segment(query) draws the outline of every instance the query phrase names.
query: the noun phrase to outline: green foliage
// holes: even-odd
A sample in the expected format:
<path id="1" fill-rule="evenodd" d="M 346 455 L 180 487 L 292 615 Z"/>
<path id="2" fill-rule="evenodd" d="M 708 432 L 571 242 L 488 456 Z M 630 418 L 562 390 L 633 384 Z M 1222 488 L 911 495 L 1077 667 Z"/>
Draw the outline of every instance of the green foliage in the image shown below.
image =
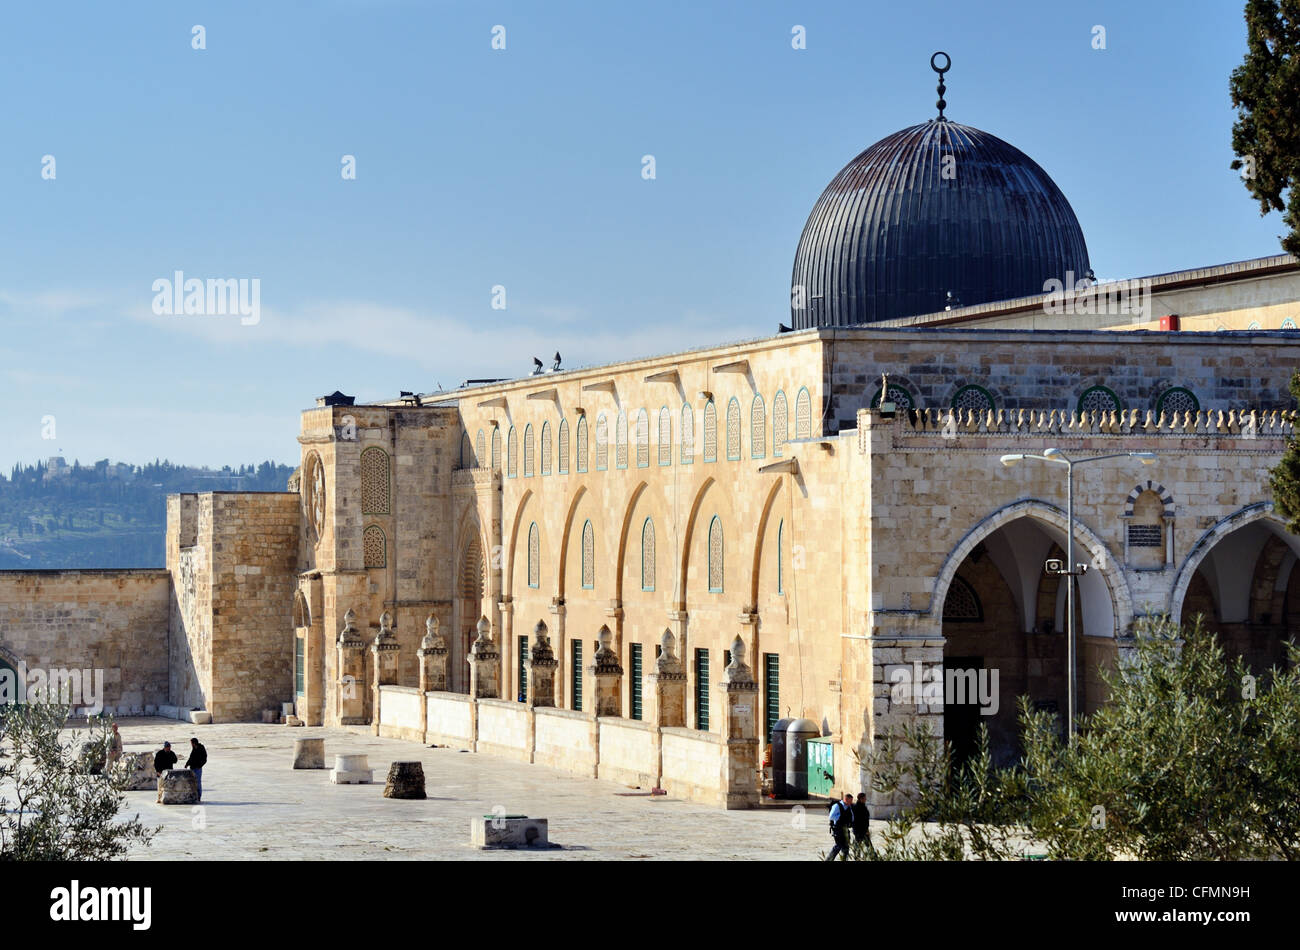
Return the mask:
<path id="1" fill-rule="evenodd" d="M 1269 480 L 1276 509 L 1287 519 L 1287 529 L 1293 533 L 1300 533 L 1300 444 L 1294 431 L 1289 439 L 1285 452 L 1277 465 L 1270 471 Z M 1290 390 L 1293 397 L 1300 403 L 1300 373 L 1292 376 Z"/>
<path id="2" fill-rule="evenodd" d="M 1240 657 L 1230 663 L 1215 638 L 1198 621 L 1186 632 L 1164 618 L 1141 623 L 1131 656 L 1117 671 L 1101 673 L 1111 696 L 1108 703 L 1082 720 L 1073 744 L 1060 739 L 1052 715 L 1033 712 L 1026 696 L 1019 703 L 1024 757 L 1014 768 L 994 768 L 983 729 L 978 753 L 961 769 L 952 771 L 949 750 L 921 725 L 884 738 L 865 762 L 877 792 L 906 794 L 912 804 L 889 822 L 872 856 L 877 859 L 1006 859 L 1043 851 L 1052 859 L 1229 860 L 1300 857 L 1300 651 L 1291 645 L 1288 670 L 1273 669 L 1256 681 Z"/>
<path id="3" fill-rule="evenodd" d="M 122 793 L 129 778 L 122 767 L 104 775 L 94 766 L 102 760 L 106 736 L 101 723 L 92 742 L 78 752 L 75 740 L 64 735 L 70 707 L 36 703 L 0 706 L 0 741 L 7 756 L 0 758 L 0 861 L 107 860 L 123 856 L 134 844 L 148 845 L 157 830 L 144 827 L 137 816 L 124 820 L 118 816 L 126 798 Z"/>
<path id="4" fill-rule="evenodd" d="M 1247 28 L 1247 55 L 1230 76 L 1230 94 L 1239 116 L 1232 129 L 1232 148 L 1238 157 L 1231 166 L 1243 170 L 1243 182 L 1264 213 L 1271 210 L 1284 211 L 1283 220 L 1290 230 L 1281 240 L 1284 250 L 1300 257 L 1300 0 L 1248 0 L 1244 11 Z M 1283 192 L 1289 190 L 1289 199 L 1284 203 Z"/>

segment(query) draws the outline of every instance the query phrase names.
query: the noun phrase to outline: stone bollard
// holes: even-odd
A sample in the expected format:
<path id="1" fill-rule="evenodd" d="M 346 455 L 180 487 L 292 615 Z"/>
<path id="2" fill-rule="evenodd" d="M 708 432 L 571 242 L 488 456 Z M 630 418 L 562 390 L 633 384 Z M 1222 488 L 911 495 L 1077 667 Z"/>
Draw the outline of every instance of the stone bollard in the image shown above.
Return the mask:
<path id="1" fill-rule="evenodd" d="M 198 788 L 195 774 L 187 769 L 169 769 L 158 779 L 158 804 L 197 804 L 199 800 Z"/>
<path id="2" fill-rule="evenodd" d="M 334 784 L 367 784 L 373 782 L 373 773 L 368 764 L 368 756 L 363 754 L 335 755 L 335 767 L 330 773 L 330 781 Z"/>
<path id="3" fill-rule="evenodd" d="M 122 755 L 116 767 L 126 773 L 128 779 L 124 790 L 152 790 L 157 788 L 158 775 L 153 766 L 153 754 L 146 752 L 127 752 Z"/>
<path id="4" fill-rule="evenodd" d="M 547 819 L 535 819 L 520 815 L 486 815 L 471 819 L 471 846 L 481 849 L 500 848 L 526 848 L 549 847 Z"/>
<path id="5" fill-rule="evenodd" d="M 295 740 L 293 769 L 326 769 L 325 763 L 324 738 L 305 738 Z"/>
<path id="6" fill-rule="evenodd" d="M 391 764 L 383 796 L 387 798 L 402 799 L 426 799 L 424 775 L 421 762 L 415 761 L 396 761 Z"/>

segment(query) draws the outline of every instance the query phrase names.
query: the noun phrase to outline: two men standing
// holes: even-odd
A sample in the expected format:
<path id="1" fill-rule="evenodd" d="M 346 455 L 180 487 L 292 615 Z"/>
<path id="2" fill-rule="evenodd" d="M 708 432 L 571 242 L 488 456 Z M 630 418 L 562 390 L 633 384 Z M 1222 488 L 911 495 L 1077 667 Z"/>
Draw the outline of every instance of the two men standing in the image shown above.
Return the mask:
<path id="1" fill-rule="evenodd" d="M 207 760 L 206 748 L 195 738 L 191 738 L 191 751 L 186 763 L 186 767 L 195 774 L 198 795 L 200 800 L 202 795 L 202 772 Z M 170 742 L 165 742 L 163 748 L 156 753 L 154 760 L 154 767 L 160 779 L 164 772 L 175 767 L 178 756 L 172 751 Z"/>
<path id="2" fill-rule="evenodd" d="M 841 860 L 847 860 L 849 851 L 848 835 L 851 828 L 856 843 L 863 844 L 868 848 L 872 847 L 870 839 L 870 816 L 865 793 L 859 793 L 855 802 L 852 792 L 845 792 L 842 800 L 838 800 L 831 808 L 829 830 L 835 844 L 826 860 L 831 862 L 838 855 Z"/>

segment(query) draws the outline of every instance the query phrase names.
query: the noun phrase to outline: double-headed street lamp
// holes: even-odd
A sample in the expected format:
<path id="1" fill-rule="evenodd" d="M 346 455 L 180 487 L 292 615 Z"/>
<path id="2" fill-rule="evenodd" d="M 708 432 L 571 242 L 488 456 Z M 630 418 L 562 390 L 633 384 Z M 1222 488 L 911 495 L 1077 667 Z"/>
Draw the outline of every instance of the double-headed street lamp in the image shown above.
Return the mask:
<path id="1" fill-rule="evenodd" d="M 1072 460 L 1067 457 L 1058 448 L 1048 448 L 1041 455 L 1024 453 L 1002 455 L 1001 463 L 1008 468 L 1027 458 L 1065 465 L 1067 474 L 1067 540 L 1065 566 L 1053 559 L 1046 563 L 1047 572 L 1067 577 L 1067 708 L 1068 738 L 1072 742 L 1076 731 L 1075 710 L 1076 705 L 1074 577 L 1086 574 L 1089 564 L 1075 564 L 1073 549 L 1073 468 L 1079 465 L 1115 458 L 1137 458 L 1145 465 L 1153 464 L 1156 459 L 1155 452 L 1137 452 L 1117 453 Z"/>

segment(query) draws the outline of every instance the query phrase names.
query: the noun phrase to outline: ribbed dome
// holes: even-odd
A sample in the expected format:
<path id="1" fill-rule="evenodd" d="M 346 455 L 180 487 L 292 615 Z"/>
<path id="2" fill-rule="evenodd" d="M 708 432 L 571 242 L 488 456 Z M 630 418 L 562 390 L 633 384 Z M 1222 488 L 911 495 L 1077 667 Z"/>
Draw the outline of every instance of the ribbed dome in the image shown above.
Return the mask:
<path id="1" fill-rule="evenodd" d="M 1043 293 L 1048 279 L 1083 278 L 1089 269 L 1087 248 L 1077 220 L 1066 198 L 1042 168 L 1018 149 L 986 132 L 941 118 L 899 131 L 869 147 L 841 170 L 817 201 L 802 232 L 794 263 L 791 297 L 793 326 L 847 325 L 943 311 L 950 290 L 964 306 Z M 947 178 L 943 157 L 952 155 Z"/>

